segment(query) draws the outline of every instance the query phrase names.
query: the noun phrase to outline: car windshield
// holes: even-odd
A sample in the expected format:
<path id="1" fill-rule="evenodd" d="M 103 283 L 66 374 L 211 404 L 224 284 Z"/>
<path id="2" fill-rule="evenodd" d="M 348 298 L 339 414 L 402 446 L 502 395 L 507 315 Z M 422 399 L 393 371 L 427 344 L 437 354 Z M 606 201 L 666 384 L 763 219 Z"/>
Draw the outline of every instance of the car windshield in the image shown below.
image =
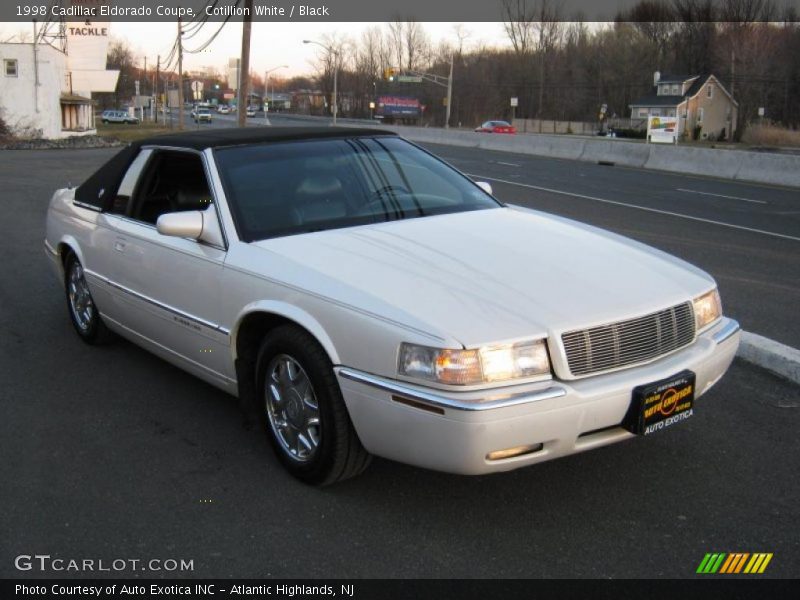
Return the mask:
<path id="1" fill-rule="evenodd" d="M 218 149 L 215 155 L 240 236 L 248 241 L 397 220 L 500 207 L 499 203 L 465 176 L 436 158 L 404 140 L 392 137 L 376 137 L 286 142 Z"/>

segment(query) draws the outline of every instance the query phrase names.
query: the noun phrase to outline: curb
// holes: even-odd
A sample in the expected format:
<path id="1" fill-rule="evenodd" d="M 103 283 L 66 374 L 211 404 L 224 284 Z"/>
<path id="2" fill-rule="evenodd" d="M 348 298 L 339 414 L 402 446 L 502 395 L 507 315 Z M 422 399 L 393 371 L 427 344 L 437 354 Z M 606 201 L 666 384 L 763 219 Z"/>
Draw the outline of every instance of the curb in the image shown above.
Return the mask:
<path id="1" fill-rule="evenodd" d="M 791 347 L 750 332 L 742 331 L 737 357 L 790 380 L 795 383 L 800 384 L 800 350 Z"/>

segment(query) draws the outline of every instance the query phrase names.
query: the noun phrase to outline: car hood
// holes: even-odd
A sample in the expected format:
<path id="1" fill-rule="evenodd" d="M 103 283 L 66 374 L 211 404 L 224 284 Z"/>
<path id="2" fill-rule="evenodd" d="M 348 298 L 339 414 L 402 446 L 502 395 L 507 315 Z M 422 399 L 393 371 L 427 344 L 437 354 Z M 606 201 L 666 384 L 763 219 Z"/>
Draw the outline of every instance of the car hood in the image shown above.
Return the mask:
<path id="1" fill-rule="evenodd" d="M 603 230 L 544 213 L 513 207 L 506 207 L 340 229 L 265 240 L 250 245 L 279 255 L 283 276 L 299 288 L 456 341 L 468 347 L 548 335 L 555 336 L 564 331 L 611 322 L 645 314 L 686 301 L 714 287 L 713 279 L 702 271 L 663 252 Z"/>

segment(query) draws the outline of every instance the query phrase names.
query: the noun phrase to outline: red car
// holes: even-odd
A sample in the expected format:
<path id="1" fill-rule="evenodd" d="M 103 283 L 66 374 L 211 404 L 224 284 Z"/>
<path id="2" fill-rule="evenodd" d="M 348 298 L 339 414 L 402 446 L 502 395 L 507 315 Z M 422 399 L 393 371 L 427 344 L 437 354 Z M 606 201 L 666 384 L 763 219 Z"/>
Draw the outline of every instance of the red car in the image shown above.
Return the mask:
<path id="1" fill-rule="evenodd" d="M 493 133 L 516 134 L 516 130 L 514 126 L 505 121 L 487 121 L 477 128 L 476 127 L 475 132 L 484 133 Z"/>

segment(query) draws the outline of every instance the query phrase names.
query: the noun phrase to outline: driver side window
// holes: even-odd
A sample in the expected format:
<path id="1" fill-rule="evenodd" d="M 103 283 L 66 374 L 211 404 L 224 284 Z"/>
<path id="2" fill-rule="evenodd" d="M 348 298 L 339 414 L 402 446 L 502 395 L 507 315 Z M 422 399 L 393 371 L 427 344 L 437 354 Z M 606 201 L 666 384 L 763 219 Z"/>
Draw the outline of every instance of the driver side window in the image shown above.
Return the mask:
<path id="1" fill-rule="evenodd" d="M 149 149 L 145 149 L 138 154 L 129 167 L 120 184 L 109 212 L 121 215 L 127 215 L 131 199 L 133 197 L 136 185 L 139 180 L 143 170 L 153 151 Z"/>
<path id="2" fill-rule="evenodd" d="M 128 216 L 139 221 L 155 225 L 159 216 L 166 213 L 199 210 L 204 210 L 212 204 L 213 200 L 207 180 L 201 157 L 195 153 L 163 150 L 157 150 L 147 166 L 133 200 L 130 204 Z"/>

